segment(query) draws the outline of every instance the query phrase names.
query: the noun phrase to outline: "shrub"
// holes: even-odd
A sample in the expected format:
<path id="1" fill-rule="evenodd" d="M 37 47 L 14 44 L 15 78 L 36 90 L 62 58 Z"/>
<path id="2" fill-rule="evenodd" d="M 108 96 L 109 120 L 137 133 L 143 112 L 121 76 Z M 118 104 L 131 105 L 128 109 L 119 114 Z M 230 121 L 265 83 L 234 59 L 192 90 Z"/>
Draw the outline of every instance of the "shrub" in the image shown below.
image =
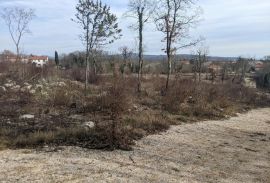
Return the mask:
<path id="1" fill-rule="evenodd" d="M 71 75 L 71 79 L 76 81 L 85 82 L 85 69 L 81 68 L 74 68 L 69 72 L 71 72 L 70 75 Z"/>
<path id="2" fill-rule="evenodd" d="M 270 72 L 268 73 L 262 73 L 258 74 L 256 78 L 257 86 L 262 87 L 260 88 L 265 88 L 269 89 L 270 87 Z"/>
<path id="3" fill-rule="evenodd" d="M 122 123 L 122 126 L 127 126 L 131 128 L 132 130 L 132 134 L 130 134 L 134 139 L 142 137 L 146 134 L 152 134 L 166 130 L 173 124 L 168 118 L 160 114 L 156 114 L 151 112 L 141 112 L 139 113 L 135 113 L 135 114 L 131 116 L 127 116 Z"/>
<path id="4" fill-rule="evenodd" d="M 237 104 L 251 105 L 256 106 L 260 106 L 263 102 L 262 96 L 260 96 L 256 93 L 255 89 L 247 88 L 241 85 L 231 84 L 208 84 L 203 82 L 199 83 L 196 83 L 190 80 L 176 80 L 171 86 L 162 99 L 163 109 L 172 113 L 184 113 L 185 115 L 192 116 L 208 118 L 217 117 L 221 117 L 228 113 L 226 111 L 232 111 L 228 108 L 232 108 Z"/>
<path id="5" fill-rule="evenodd" d="M 11 64 L 12 63 L 6 62 L 1 62 L 0 60 L 0 73 L 7 73 L 9 71 Z"/>
<path id="6" fill-rule="evenodd" d="M 40 103 L 42 105 L 54 107 L 70 107 L 71 104 L 76 103 L 80 100 L 80 104 L 84 98 L 84 90 L 78 85 L 74 84 L 70 82 L 49 82 L 41 85 L 44 87 L 38 89 L 40 90 L 36 95 L 36 101 Z"/>
<path id="7" fill-rule="evenodd" d="M 191 99 L 192 96 L 194 96 L 195 89 L 195 85 L 192 80 L 176 80 L 171 86 L 166 93 L 162 100 L 163 100 L 162 102 L 164 109 L 170 112 L 175 113 L 179 112 L 180 108 L 180 105 L 185 102 L 189 98 Z"/>

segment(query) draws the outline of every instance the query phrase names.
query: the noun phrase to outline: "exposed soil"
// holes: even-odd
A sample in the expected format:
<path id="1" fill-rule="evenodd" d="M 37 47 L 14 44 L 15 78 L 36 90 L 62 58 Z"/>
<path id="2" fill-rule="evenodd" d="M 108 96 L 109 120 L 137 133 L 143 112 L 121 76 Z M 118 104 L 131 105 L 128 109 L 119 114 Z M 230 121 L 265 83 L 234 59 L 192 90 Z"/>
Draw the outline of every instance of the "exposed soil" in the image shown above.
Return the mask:
<path id="1" fill-rule="evenodd" d="M 0 151 L 0 182 L 137 182 L 222 182 L 226 183 L 230 182 L 235 183 L 242 182 L 249 183 L 260 182 L 265 183 L 270 182 L 270 108 L 251 110 L 246 114 L 241 114 L 237 117 L 221 121 L 208 121 L 171 127 L 171 129 L 165 133 L 149 136 L 140 140 L 131 152 L 121 151 L 110 152 L 84 149 L 76 147 L 62 147 L 55 148 L 46 147 L 40 150 L 10 150 Z"/>

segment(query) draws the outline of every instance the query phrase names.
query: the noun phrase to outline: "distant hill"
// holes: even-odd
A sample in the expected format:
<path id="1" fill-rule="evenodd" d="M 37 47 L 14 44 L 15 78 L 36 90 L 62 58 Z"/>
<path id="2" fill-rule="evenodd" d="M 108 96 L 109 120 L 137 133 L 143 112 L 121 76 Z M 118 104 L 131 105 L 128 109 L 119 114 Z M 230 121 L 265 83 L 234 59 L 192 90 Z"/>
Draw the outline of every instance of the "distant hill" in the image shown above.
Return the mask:
<path id="1" fill-rule="evenodd" d="M 147 61 L 153 62 L 158 61 L 166 61 L 166 55 L 144 55 L 144 60 Z M 208 56 L 208 60 L 211 61 L 219 61 L 223 62 L 224 61 L 234 61 L 238 58 L 236 57 L 224 57 L 212 56 Z M 180 54 L 182 55 L 177 55 L 177 59 L 179 60 L 181 59 L 190 60 L 196 58 L 196 55 L 186 54 Z M 134 55 L 134 59 L 136 57 L 135 53 Z"/>

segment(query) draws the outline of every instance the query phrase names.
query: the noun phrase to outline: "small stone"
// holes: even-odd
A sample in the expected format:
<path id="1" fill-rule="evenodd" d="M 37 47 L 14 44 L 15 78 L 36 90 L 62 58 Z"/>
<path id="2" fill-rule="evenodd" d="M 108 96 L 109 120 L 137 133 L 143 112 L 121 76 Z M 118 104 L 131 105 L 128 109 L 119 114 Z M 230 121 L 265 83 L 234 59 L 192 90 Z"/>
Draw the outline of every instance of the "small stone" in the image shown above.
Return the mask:
<path id="1" fill-rule="evenodd" d="M 5 92 L 7 91 L 5 87 L 4 86 L 0 86 L 0 92 L 6 93 Z"/>
<path id="2" fill-rule="evenodd" d="M 25 81 L 24 86 L 30 86 L 30 84 L 26 82 Z"/>
<path id="3" fill-rule="evenodd" d="M 37 84 L 35 88 L 38 89 L 42 90 L 43 86 L 43 85 L 38 84 L 38 86 Z"/>
<path id="4" fill-rule="evenodd" d="M 12 83 L 7 83 L 3 85 L 8 88 L 15 86 L 14 85 L 13 83 Z"/>
<path id="5" fill-rule="evenodd" d="M 26 92 L 30 91 L 31 87 L 29 89 L 29 86 L 21 88 L 21 92 Z"/>
<path id="6" fill-rule="evenodd" d="M 66 83 L 62 82 L 58 82 L 57 85 L 58 86 L 62 87 L 66 86 Z"/>
<path id="7" fill-rule="evenodd" d="M 80 115 L 76 115 L 78 114 L 74 115 L 71 115 L 69 118 L 76 120 L 84 120 L 85 119 L 84 116 Z"/>
<path id="8" fill-rule="evenodd" d="M 18 85 L 16 85 L 11 88 L 11 89 L 15 91 L 19 91 L 21 87 Z"/>
<path id="9" fill-rule="evenodd" d="M 21 119 L 34 119 L 35 117 L 35 116 L 30 114 L 26 114 L 19 117 Z"/>
<path id="10" fill-rule="evenodd" d="M 82 124 L 83 127 L 87 129 L 91 129 L 95 127 L 95 123 L 91 121 L 87 122 L 86 122 Z"/>

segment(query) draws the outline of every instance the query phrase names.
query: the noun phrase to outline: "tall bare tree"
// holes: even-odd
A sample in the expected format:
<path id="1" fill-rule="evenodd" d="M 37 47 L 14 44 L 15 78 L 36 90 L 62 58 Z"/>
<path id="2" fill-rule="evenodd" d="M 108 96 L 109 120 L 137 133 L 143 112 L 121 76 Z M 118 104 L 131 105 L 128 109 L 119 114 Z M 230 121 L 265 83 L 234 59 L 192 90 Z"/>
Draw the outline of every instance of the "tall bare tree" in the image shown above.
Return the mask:
<path id="1" fill-rule="evenodd" d="M 12 40 L 16 46 L 17 60 L 18 62 L 20 55 L 20 45 L 22 38 L 25 34 L 30 33 L 29 25 L 35 16 L 34 10 L 33 9 L 29 9 L 17 7 L 12 7 L 10 8 L 4 8 L 2 12 L 0 14 L 5 23 L 8 27 Z"/>
<path id="2" fill-rule="evenodd" d="M 91 59 L 94 73 L 96 76 L 97 70 L 95 55 L 96 50 L 100 48 L 101 46 L 113 43 L 117 39 L 121 38 L 121 30 L 118 25 L 116 15 L 112 14 L 109 5 L 103 4 L 100 0 L 94 1 L 96 0 L 79 0 L 79 1 L 76 7 L 77 12 L 75 15 L 76 19 L 72 21 L 75 21 L 82 27 L 83 31 L 81 38 L 86 48 L 86 54 L 85 58 L 86 62 L 85 89 L 87 89 L 89 79 L 90 63 L 90 57 Z"/>
<path id="3" fill-rule="evenodd" d="M 167 56 L 167 75 L 166 90 L 169 86 L 169 82 L 172 68 L 172 58 L 173 54 L 177 52 L 177 50 L 191 46 L 195 45 L 201 40 L 199 39 L 186 43 L 187 38 L 190 38 L 189 34 L 189 30 L 199 21 L 200 9 L 195 7 L 194 0 L 161 0 L 157 9 L 156 13 L 156 17 L 155 19 L 157 30 L 161 32 L 166 35 L 162 41 L 166 42 L 166 46 L 164 50 Z"/>
<path id="4" fill-rule="evenodd" d="M 131 27 L 138 31 L 139 37 L 138 35 L 139 41 L 139 48 L 138 52 L 139 56 L 139 60 L 138 79 L 138 92 L 142 91 L 141 90 L 141 82 L 143 66 L 143 31 L 146 23 L 150 21 L 149 20 L 155 9 L 155 4 L 156 4 L 154 0 L 129 0 L 128 8 L 129 7 L 127 14 L 126 12 L 126 16 L 128 17 L 131 17 L 136 19 L 137 23 L 131 26 Z"/>

